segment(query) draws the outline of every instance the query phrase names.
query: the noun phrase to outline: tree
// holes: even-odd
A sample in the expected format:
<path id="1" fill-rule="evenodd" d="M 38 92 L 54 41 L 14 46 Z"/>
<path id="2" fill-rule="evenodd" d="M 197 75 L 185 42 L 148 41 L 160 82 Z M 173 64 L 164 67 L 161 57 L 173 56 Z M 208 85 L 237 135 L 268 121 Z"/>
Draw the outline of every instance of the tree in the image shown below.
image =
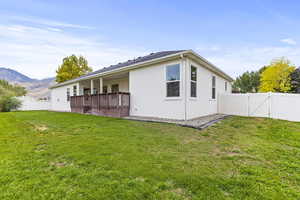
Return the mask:
<path id="1" fill-rule="evenodd" d="M 89 67 L 88 64 L 87 60 L 82 56 L 76 57 L 78 56 L 72 55 L 71 56 L 64 58 L 63 61 L 62 65 L 60 65 L 56 71 L 57 75 L 56 76 L 56 82 L 60 83 L 65 81 L 73 79 L 86 74 L 90 72 L 92 72 L 92 68 Z"/>
<path id="2" fill-rule="evenodd" d="M 237 78 L 233 84 L 233 91 L 236 92 L 245 93 L 250 92 L 248 93 L 257 92 L 259 87 L 260 81 L 260 74 L 257 70 L 257 72 L 251 71 L 253 72 L 249 72 L 247 71 Z"/>
<path id="3" fill-rule="evenodd" d="M 16 109 L 20 107 L 21 105 L 21 101 L 15 98 L 17 96 L 22 96 L 26 94 L 26 92 L 25 88 L 22 87 L 17 85 L 12 85 L 8 83 L 8 82 L 4 80 L 0 80 L 0 112 L 8 112 L 12 110 L 12 109 Z"/>
<path id="4" fill-rule="evenodd" d="M 18 109 L 21 105 L 22 104 L 21 101 L 16 98 L 17 97 L 11 96 L 0 96 L 0 112 L 11 112 L 9 111 Z"/>
<path id="5" fill-rule="evenodd" d="M 8 82 L 4 80 L 0 80 L 0 96 L 23 96 L 27 94 L 25 93 L 27 93 L 25 88 L 17 85 L 13 85 L 8 83 Z"/>
<path id="6" fill-rule="evenodd" d="M 263 67 L 258 70 L 260 71 L 258 71 L 260 75 L 264 72 L 263 71 L 267 68 L 267 66 L 263 66 Z"/>
<path id="7" fill-rule="evenodd" d="M 291 92 L 296 93 L 300 93 L 300 67 L 298 68 L 294 71 L 292 72 L 290 76 L 291 80 Z"/>
<path id="8" fill-rule="evenodd" d="M 289 92 L 291 89 L 291 79 L 290 74 L 295 70 L 295 66 L 291 64 L 289 60 L 284 58 L 280 58 L 280 59 L 273 60 L 269 66 L 262 72 L 260 80 L 261 84 L 260 85 L 259 91 L 262 92 Z"/>

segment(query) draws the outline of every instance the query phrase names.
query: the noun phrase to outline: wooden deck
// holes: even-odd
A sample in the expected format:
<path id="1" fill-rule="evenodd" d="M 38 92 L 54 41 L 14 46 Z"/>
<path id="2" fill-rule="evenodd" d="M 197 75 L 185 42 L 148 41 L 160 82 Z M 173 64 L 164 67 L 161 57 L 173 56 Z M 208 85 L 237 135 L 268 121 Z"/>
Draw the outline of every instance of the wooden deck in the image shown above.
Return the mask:
<path id="1" fill-rule="evenodd" d="M 130 93 L 119 92 L 119 93 L 98 94 L 92 95 L 76 96 L 72 96 L 70 102 L 71 108 L 71 112 L 82 113 L 87 113 L 104 116 L 119 117 L 124 117 L 129 116 L 130 104 Z"/>

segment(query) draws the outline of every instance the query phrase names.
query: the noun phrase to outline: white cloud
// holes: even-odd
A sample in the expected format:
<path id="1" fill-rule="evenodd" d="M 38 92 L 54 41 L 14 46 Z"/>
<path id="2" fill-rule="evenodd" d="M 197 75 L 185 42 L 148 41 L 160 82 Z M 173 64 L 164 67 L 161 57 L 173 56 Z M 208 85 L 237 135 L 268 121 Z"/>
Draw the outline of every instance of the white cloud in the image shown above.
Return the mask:
<path id="1" fill-rule="evenodd" d="M 300 62 L 300 47 L 296 46 L 288 46 L 284 47 L 278 46 L 270 46 L 266 47 L 256 46 L 247 47 L 241 46 L 236 47 L 222 47 L 220 52 L 211 52 L 209 48 L 206 52 L 206 49 L 198 52 L 211 62 L 233 77 L 236 77 L 240 75 L 244 72 L 248 70 L 248 71 L 257 70 L 264 66 L 269 64 L 272 60 L 277 58 L 284 57 L 288 58 L 293 63 L 297 66 Z"/>
<path id="2" fill-rule="evenodd" d="M 64 31 L 58 28 L 56 28 L 48 27 L 47 29 L 51 31 L 60 32 Z"/>
<path id="3" fill-rule="evenodd" d="M 42 78 L 54 76 L 56 68 L 61 64 L 63 58 L 72 54 L 81 55 L 85 56 L 89 62 L 89 63 L 95 70 L 145 54 L 147 52 L 131 47 L 124 47 L 112 46 L 107 42 L 89 38 L 88 36 L 80 37 L 75 34 L 62 29 L 50 27 L 43 27 L 27 26 L 18 24 L 12 25 L 0 25 L 0 67 L 8 67 L 35 78 Z"/>
<path id="4" fill-rule="evenodd" d="M 21 22 L 27 22 L 35 24 L 43 25 L 52 27 L 69 28 L 86 29 L 95 29 L 94 27 L 83 25 L 74 24 L 70 23 L 61 22 L 50 20 L 38 18 L 31 17 L 17 16 L 10 16 L 9 18 L 13 20 L 15 20 Z"/>
<path id="5" fill-rule="evenodd" d="M 72 54 L 83 55 L 88 59 L 90 65 L 96 70 L 107 66 L 149 53 L 143 49 L 132 47 L 123 47 L 110 45 L 108 41 L 101 40 L 93 37 L 93 39 L 87 34 L 84 36 L 78 36 L 73 32 L 67 28 L 75 29 L 80 28 L 88 31 L 91 27 L 46 20 L 21 18 L 15 17 L 17 23 L 6 25 L 0 23 L 0 67 L 10 67 L 34 78 L 41 78 L 55 76 L 55 71 L 64 57 Z M 248 70 L 256 70 L 265 65 L 269 64 L 272 59 L 284 56 L 296 64 L 300 62 L 300 48 L 293 39 L 287 38 L 280 41 L 291 45 L 287 46 L 268 46 L 264 47 L 260 46 L 237 46 L 233 47 L 218 45 L 202 45 L 196 49 L 199 53 L 231 76 L 235 77 Z M 33 23 L 30 25 L 25 25 L 19 21 L 27 21 Z"/>
<path id="6" fill-rule="evenodd" d="M 293 45 L 297 45 L 297 43 L 294 39 L 290 38 L 286 38 L 279 41 L 281 41 L 281 42 L 286 44 Z"/>

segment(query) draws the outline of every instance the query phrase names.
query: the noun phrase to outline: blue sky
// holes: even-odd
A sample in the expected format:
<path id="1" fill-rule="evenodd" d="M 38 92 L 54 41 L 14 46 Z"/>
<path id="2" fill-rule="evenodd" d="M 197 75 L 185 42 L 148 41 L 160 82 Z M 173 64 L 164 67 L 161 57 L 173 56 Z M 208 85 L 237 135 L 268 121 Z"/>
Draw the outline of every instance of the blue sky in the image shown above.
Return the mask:
<path id="1" fill-rule="evenodd" d="M 300 65 L 300 1 L 280 1 L 258 0 L 244 1 L 238 0 L 200 1 L 140 1 L 136 0 L 118 1 L 75 0 L 71 1 L 53 0 L 2 0 L 0 6 L 0 67 L 8 67 L 19 71 L 34 78 L 43 78 L 53 76 L 63 57 L 73 54 L 85 56 L 94 70 L 113 64 L 153 52 L 164 50 L 187 49 L 192 49 L 234 77 L 247 70 L 255 70 L 269 63 L 272 59 L 284 56 L 290 59 L 296 66 Z"/>

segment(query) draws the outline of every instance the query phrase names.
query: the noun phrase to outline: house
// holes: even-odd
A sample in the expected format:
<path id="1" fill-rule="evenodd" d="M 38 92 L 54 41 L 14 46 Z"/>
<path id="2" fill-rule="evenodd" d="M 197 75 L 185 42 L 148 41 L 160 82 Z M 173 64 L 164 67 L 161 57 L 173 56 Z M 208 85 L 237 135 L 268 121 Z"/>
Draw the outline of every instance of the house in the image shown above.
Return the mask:
<path id="1" fill-rule="evenodd" d="M 52 110 L 61 111 L 68 111 L 120 117 L 129 116 L 151 117 L 181 120 L 187 120 L 199 117 L 218 113 L 218 94 L 225 93 L 231 93 L 231 84 L 233 79 L 221 70 L 193 51 L 191 50 L 178 50 L 176 51 L 164 51 L 151 54 L 111 66 L 65 82 L 57 84 L 51 87 Z"/>

